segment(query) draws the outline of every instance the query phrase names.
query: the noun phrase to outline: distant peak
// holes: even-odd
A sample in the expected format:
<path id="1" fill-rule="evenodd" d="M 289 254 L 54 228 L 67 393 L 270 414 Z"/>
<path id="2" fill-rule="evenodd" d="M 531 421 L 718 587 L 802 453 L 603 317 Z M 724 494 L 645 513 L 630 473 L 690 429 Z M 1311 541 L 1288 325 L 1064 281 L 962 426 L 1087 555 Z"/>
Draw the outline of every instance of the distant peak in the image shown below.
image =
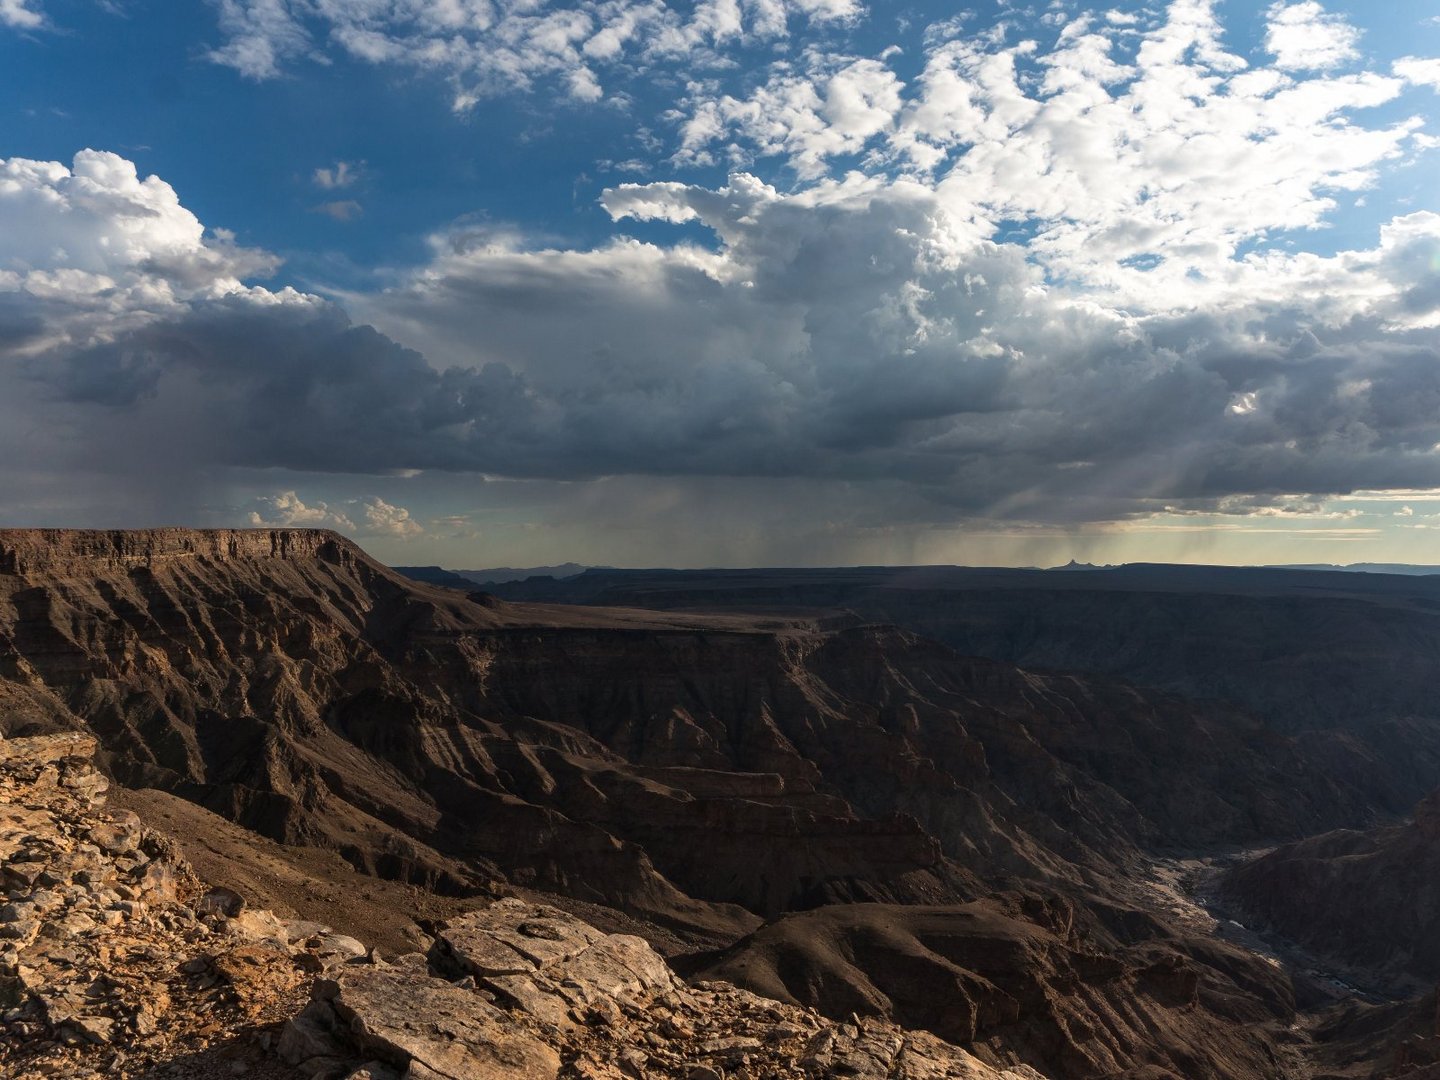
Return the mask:
<path id="1" fill-rule="evenodd" d="M 1090 563 L 1081 563 L 1072 558 L 1070 561 L 1062 566 L 1050 567 L 1049 570 L 1060 571 L 1084 571 L 1104 569 L 1110 569 L 1111 567 L 1107 565 L 1103 566 Z"/>

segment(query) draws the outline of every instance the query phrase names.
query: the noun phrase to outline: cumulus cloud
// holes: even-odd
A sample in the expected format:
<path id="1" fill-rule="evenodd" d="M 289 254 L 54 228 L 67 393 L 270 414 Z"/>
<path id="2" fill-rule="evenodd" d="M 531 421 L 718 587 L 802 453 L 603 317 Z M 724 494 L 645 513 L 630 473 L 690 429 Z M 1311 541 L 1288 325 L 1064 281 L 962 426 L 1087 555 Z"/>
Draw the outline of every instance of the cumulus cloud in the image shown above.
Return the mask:
<path id="1" fill-rule="evenodd" d="M 1406 57 L 1396 62 L 1393 66 L 1394 74 L 1414 84 L 1428 86 L 1440 92 L 1440 58 L 1428 58 Z"/>
<path id="2" fill-rule="evenodd" d="M 353 185 L 360 177 L 362 166 L 341 160 L 332 167 L 321 167 L 314 170 L 311 181 L 322 190 L 342 189 Z"/>
<path id="3" fill-rule="evenodd" d="M 369 63 L 401 65 L 445 75 L 453 84 L 455 109 L 466 110 L 487 95 L 549 83 L 574 100 L 592 102 L 603 96 L 602 75 L 609 72 L 625 73 L 655 58 L 681 59 L 751 42 L 784 39 L 791 26 L 843 22 L 860 14 L 859 0 L 702 0 L 692 5 L 675 5 L 656 0 L 580 0 L 567 3 L 537 3 L 532 0 L 464 0 L 435 4 L 393 4 L 364 0 L 220 0 L 220 27 L 226 42 L 210 52 L 210 58 L 258 81 L 278 76 L 286 63 L 333 48 Z"/>
<path id="4" fill-rule="evenodd" d="M 29 0 L 0 0 L 0 25 L 20 29 L 36 29 L 44 24 L 44 17 L 39 11 L 29 5 Z"/>
<path id="5" fill-rule="evenodd" d="M 255 499 L 256 507 L 249 512 L 247 518 L 249 524 L 256 527 L 289 527 L 338 529 L 350 532 L 355 531 L 355 524 L 347 515 L 333 510 L 322 501 L 307 506 L 292 489 Z"/>
<path id="6" fill-rule="evenodd" d="M 1020 245 L 993 244 L 952 219 L 944 197 L 918 185 L 841 184 L 790 196 L 743 175 L 721 190 L 678 186 L 619 188 L 606 199 L 612 213 L 699 221 L 721 237 L 719 250 L 620 242 L 592 251 L 528 250 L 488 238 L 450 237 L 424 272 L 389 293 L 350 301 L 397 337 L 422 344 L 429 359 L 318 300 L 279 304 L 252 290 L 201 298 L 85 349 L 58 348 L 29 359 L 23 377 L 71 411 L 116 464 L 141 477 L 152 463 L 359 473 L 415 469 L 575 480 L 614 475 L 810 477 L 828 484 L 901 485 L 910 517 L 1100 520 L 1226 496 L 1440 485 L 1440 385 L 1431 325 L 1440 307 L 1440 218 L 1422 213 L 1395 221 L 1374 249 L 1288 262 L 1254 260 L 1244 297 L 1203 312 L 1125 312 L 1051 285 Z M 376 501 L 358 509 L 306 506 L 297 499 L 260 515 L 341 514 L 381 535 L 406 535 L 417 524 Z"/>
<path id="7" fill-rule="evenodd" d="M 1046 49 L 1032 37 L 1014 41 L 1003 31 L 931 40 L 919 77 L 904 85 L 878 62 L 811 56 L 804 71 L 783 63 L 745 99 L 696 87 L 687 100 L 678 160 L 686 164 L 780 155 L 805 179 L 832 173 L 834 160 L 849 155 L 868 176 L 916 182 L 941 194 L 952 219 L 971 233 L 995 237 L 1001 222 L 1019 222 L 1034 230 L 1030 253 L 1056 277 L 1112 291 L 1115 304 L 1152 303 L 1158 295 L 1202 306 L 1233 285 L 1232 256 L 1245 245 L 1280 231 L 1320 229 L 1344 192 L 1362 192 L 1375 183 L 1384 164 L 1401 159 L 1425 138 L 1418 117 L 1376 124 L 1364 112 L 1394 101 L 1429 70 L 1419 61 L 1401 62 L 1392 76 L 1375 73 L 1300 76 L 1282 67 L 1253 67 L 1225 47 L 1224 31 L 1211 0 L 1177 0 L 1139 33 L 1083 15 L 1063 23 Z M 1342 28 L 1311 3 L 1272 9 L 1272 21 L 1300 17 L 1337 35 Z M 839 83 L 841 107 L 830 107 Z"/>
<path id="8" fill-rule="evenodd" d="M 362 536 L 404 540 L 422 534 L 425 530 L 404 507 L 392 505 L 377 496 L 349 501 L 354 511 L 349 512 L 321 501 L 306 504 L 293 489 L 257 498 L 246 519 L 253 527 L 289 527 L 334 529 Z"/>
<path id="9" fill-rule="evenodd" d="M 831 158 L 859 153 L 873 137 L 890 128 L 900 110 L 902 85 L 898 77 L 879 61 L 812 54 L 804 71 L 796 72 L 790 64 L 779 64 L 767 83 L 742 100 L 729 96 L 694 101 L 692 114 L 683 126 L 676 161 L 683 164 L 712 162 L 706 147 L 725 134 L 735 132 L 757 155 L 785 154 L 802 178 L 814 178 L 826 174 Z"/>
<path id="10" fill-rule="evenodd" d="M 364 523 L 363 530 L 371 535 L 402 539 L 414 537 L 425 531 L 419 522 L 415 521 L 408 510 L 402 507 L 392 505 L 377 497 L 362 500 L 361 509 Z"/>
<path id="11" fill-rule="evenodd" d="M 15 158 L 0 161 L 0 305 L 49 316 L 33 345 L 87 342 L 181 309 L 188 301 L 245 292 L 241 279 L 269 273 L 277 263 L 269 254 L 236 246 L 233 236 L 220 230 L 209 233 L 168 184 L 153 175 L 141 180 L 133 163 L 113 153 L 88 150 L 76 154 L 72 165 Z"/>
<path id="12" fill-rule="evenodd" d="M 184 314 L 148 322 L 99 345 L 32 356 L 22 376 L 77 418 L 114 465 L 141 477 L 154 465 L 380 474 L 414 470 L 580 481 L 620 475 L 814 482 L 868 492 L 857 501 L 910 520 L 1100 521 L 1231 499 L 1440 485 L 1440 367 L 1432 329 L 1440 313 L 1440 216 L 1420 213 L 1393 221 L 1374 247 L 1327 258 L 1248 259 L 1234 293 L 1204 310 L 1125 311 L 1097 302 L 1093 294 L 1052 285 L 1020 244 L 995 244 L 952 220 L 945 199 L 922 185 L 851 182 L 791 195 L 740 175 L 727 188 L 626 186 L 606 198 L 612 213 L 699 222 L 720 237 L 717 250 L 622 241 L 590 251 L 530 249 L 489 236 L 453 235 L 407 284 L 349 304 L 389 332 L 357 324 L 331 302 L 273 303 L 250 292 L 189 301 Z M 406 536 L 417 523 L 377 502 L 333 509 L 376 535 Z"/>
<path id="13" fill-rule="evenodd" d="M 1275 56 L 1278 67 L 1289 70 L 1309 70 L 1334 68 L 1357 58 L 1360 32 L 1340 15 L 1327 13 L 1322 4 L 1313 0 L 1286 3 L 1282 1 L 1270 5 L 1265 46 Z"/>

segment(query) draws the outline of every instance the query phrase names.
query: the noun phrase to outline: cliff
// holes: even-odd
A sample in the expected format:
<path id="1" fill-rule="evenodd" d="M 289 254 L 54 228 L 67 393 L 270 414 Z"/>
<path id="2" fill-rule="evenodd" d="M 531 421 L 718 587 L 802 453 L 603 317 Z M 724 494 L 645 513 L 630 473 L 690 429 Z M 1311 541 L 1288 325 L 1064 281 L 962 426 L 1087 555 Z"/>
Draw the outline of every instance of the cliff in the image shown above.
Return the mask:
<path id="1" fill-rule="evenodd" d="M 241 560 L 290 560 L 369 561 L 351 541 L 331 531 L 299 529 L 233 529 L 199 530 L 180 528 L 158 528 L 139 530 L 70 530 L 62 529 L 0 530 L 0 574 L 69 576 L 146 569 L 189 562 L 231 562 Z"/>

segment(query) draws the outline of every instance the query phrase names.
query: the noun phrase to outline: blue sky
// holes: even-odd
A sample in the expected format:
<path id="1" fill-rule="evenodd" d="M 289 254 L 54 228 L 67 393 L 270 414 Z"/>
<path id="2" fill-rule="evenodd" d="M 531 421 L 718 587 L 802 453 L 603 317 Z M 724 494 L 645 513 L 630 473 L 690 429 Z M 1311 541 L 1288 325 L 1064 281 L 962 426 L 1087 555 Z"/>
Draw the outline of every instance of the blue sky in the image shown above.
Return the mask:
<path id="1" fill-rule="evenodd" d="M 616 230 L 597 202 L 603 188 L 628 177 L 606 163 L 647 158 L 658 174 L 700 184 L 724 181 L 724 167 L 664 167 L 636 133 L 642 127 L 663 141 L 675 134 L 661 117 L 673 104 L 673 87 L 621 75 L 606 83 L 636 99 L 626 106 L 575 102 L 543 85 L 491 97 L 459 115 L 450 108 L 454 92 L 442 72 L 381 67 L 330 47 L 292 61 L 278 77 L 256 81 L 207 57 L 225 40 L 214 3 L 175 4 L 152 0 L 44 0 L 45 29 L 0 35 L 0 62 L 7 105 L 0 128 L 6 155 L 67 161 L 79 147 L 110 148 L 171 183 L 201 220 L 234 230 L 243 241 L 286 255 L 286 280 L 345 278 L 423 261 L 425 235 L 467 216 L 533 228 L 571 243 L 593 244 Z M 965 27 L 989 27 L 1019 5 L 931 3 L 871 6 L 865 18 L 826 30 L 823 38 L 850 53 L 873 56 L 898 45 L 893 68 L 912 77 L 923 65 L 925 28 L 965 10 Z M 1440 54 L 1440 27 L 1427 0 L 1398 0 L 1388 4 L 1330 3 L 1325 7 L 1363 29 L 1362 50 L 1375 58 Z M 1336 214 L 1322 247 L 1363 238 L 1395 200 L 1425 198 L 1427 169 L 1409 169 L 1388 177 L 1371 211 Z M 310 183 L 314 172 L 340 161 L 365 163 L 352 195 L 365 206 L 362 217 L 340 224 L 312 209 L 326 200 Z M 1231 1 L 1222 5 L 1229 47 L 1263 60 L 1266 4 Z M 732 50 L 739 67 L 725 79 L 727 85 L 753 84 L 769 60 L 792 53 L 798 43 L 759 42 Z M 784 187 L 796 181 L 783 158 L 767 157 L 751 164 L 756 174 Z M 1410 99 L 1375 110 L 1382 117 L 1432 105 Z M 1017 35 L 1048 30 L 1024 15 L 1013 15 Z M 1144 12 L 1148 6 L 1121 0 L 1103 10 Z M 683 72 L 664 72 L 665 80 L 685 78 Z"/>
<path id="2" fill-rule="evenodd" d="M 611 0 L 523 5 L 497 0 L 242 0 L 180 5 L 148 0 L 0 0 L 0 241 L 0 378 L 13 415 L 0 515 L 9 524 L 294 523 L 340 526 L 396 561 L 678 563 L 901 561 L 1040 562 L 1080 556 L 1272 561 L 1426 560 L 1440 486 L 1439 261 L 1440 20 L 1426 2 L 862 4 L 855 0 Z"/>

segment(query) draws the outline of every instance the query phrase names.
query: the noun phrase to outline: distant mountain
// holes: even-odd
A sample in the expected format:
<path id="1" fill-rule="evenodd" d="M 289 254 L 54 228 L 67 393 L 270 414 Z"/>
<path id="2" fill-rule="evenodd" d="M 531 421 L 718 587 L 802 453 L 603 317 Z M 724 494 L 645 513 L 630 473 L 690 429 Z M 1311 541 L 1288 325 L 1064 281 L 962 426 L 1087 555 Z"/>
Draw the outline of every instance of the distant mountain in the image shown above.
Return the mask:
<path id="1" fill-rule="evenodd" d="M 543 566 L 527 568 L 502 567 L 500 568 L 453 571 L 458 575 L 473 583 L 483 584 L 521 581 L 534 577 L 549 577 L 557 579 L 569 578 L 591 569 L 609 569 L 600 567 L 592 567 L 572 562 L 553 566 Z"/>
<path id="2" fill-rule="evenodd" d="M 502 568 L 471 570 L 451 570 L 436 566 L 394 566 L 393 570 L 406 577 L 423 583 L 470 591 L 477 585 L 488 585 L 526 581 L 532 578 L 559 581 L 578 575 L 590 569 L 609 569 L 588 567 L 580 564 L 567 563 L 562 565 L 527 568 Z"/>
<path id="3" fill-rule="evenodd" d="M 1272 569 L 1315 570 L 1359 573 L 1392 574 L 1416 576 L 1440 575 L 1440 565 L 1429 565 L 1386 563 L 1355 563 L 1342 565 L 1334 564 L 1288 564 L 1270 567 Z"/>
<path id="4" fill-rule="evenodd" d="M 409 579 L 423 583 L 470 591 L 475 583 L 455 572 L 436 566 L 396 566 L 391 569 Z"/>

